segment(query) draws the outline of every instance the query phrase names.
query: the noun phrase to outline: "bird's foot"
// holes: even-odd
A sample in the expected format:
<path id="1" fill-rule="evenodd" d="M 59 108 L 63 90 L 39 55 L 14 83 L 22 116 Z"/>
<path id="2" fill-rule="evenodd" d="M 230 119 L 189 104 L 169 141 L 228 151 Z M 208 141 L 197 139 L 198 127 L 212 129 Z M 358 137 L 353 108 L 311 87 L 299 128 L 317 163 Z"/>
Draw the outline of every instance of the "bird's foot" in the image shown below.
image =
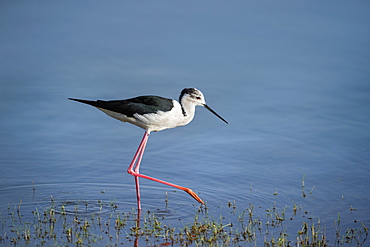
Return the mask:
<path id="1" fill-rule="evenodd" d="M 205 204 L 195 192 L 192 192 L 194 191 L 188 188 L 187 188 L 183 190 L 188 193 L 190 195 L 197 201 L 202 204 Z"/>

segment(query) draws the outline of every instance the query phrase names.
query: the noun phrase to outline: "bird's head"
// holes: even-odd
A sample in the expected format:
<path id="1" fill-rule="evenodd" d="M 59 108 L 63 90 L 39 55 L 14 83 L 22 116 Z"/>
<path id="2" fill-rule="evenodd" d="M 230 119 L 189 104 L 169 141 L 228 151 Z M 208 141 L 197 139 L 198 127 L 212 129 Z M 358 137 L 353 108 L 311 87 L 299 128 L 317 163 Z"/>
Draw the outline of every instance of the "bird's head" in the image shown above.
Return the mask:
<path id="1" fill-rule="evenodd" d="M 195 88 L 186 88 L 184 89 L 183 89 L 180 95 L 179 101 L 181 104 L 190 103 L 195 105 L 204 107 L 208 110 L 214 114 L 226 123 L 229 123 L 219 115 L 206 104 L 205 99 L 203 93 L 199 90 Z"/>
<path id="2" fill-rule="evenodd" d="M 195 88 L 187 88 L 183 89 L 180 95 L 179 103 L 180 102 L 185 102 L 185 101 L 199 106 L 203 106 L 206 105 L 205 99 L 203 93 L 199 90 Z"/>

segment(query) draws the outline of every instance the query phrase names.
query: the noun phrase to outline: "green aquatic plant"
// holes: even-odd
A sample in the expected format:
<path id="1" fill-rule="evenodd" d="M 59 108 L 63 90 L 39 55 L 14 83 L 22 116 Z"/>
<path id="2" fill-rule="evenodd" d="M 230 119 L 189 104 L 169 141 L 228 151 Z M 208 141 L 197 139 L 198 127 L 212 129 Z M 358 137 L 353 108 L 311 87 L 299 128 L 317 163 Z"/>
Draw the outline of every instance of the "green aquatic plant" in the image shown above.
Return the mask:
<path id="1" fill-rule="evenodd" d="M 6 214 L 0 212 L 0 245 L 11 246 L 113 246 L 131 243 L 138 247 L 141 243 L 146 246 L 242 246 L 246 245 L 255 246 L 316 246 L 363 246 L 367 240 L 369 231 L 369 221 L 362 222 L 352 221 L 351 226 L 343 230 L 340 212 L 334 222 L 335 236 L 328 236 L 327 228 L 332 226 L 323 226 L 320 219 L 311 217 L 309 212 L 302 206 L 294 202 L 290 205 L 281 205 L 276 201 L 268 208 L 264 209 L 251 203 L 245 206 L 237 205 L 235 200 L 227 202 L 225 206 L 232 210 L 226 215 L 210 215 L 207 205 L 199 207 L 194 213 L 193 220 L 174 226 L 166 220 L 166 216 L 159 216 L 154 212 L 145 212 L 137 215 L 134 210 L 130 212 L 120 212 L 115 201 L 105 202 L 99 199 L 97 203 L 85 201 L 60 201 L 50 196 L 49 206 L 43 208 L 35 207 L 30 215 L 22 211 L 22 200 L 16 205 L 9 204 Z M 90 212 L 91 207 L 97 207 L 97 211 Z M 292 225 L 297 226 L 296 230 L 292 229 Z M 350 211 L 356 211 L 351 205 Z M 294 220 L 299 224 L 291 224 Z"/>

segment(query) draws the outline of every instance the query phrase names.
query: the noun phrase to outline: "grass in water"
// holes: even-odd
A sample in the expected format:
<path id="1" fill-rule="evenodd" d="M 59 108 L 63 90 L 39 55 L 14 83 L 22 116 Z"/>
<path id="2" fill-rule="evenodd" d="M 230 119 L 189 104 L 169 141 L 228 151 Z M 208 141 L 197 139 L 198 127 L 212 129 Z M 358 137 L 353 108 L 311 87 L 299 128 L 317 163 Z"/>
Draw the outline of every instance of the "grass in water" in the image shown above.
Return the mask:
<path id="1" fill-rule="evenodd" d="M 369 223 L 353 221 L 353 227 L 345 229 L 341 227 L 342 221 L 339 213 L 334 223 L 335 229 L 335 236 L 327 236 L 326 229 L 319 219 L 315 220 L 310 217 L 302 205 L 280 206 L 275 202 L 267 210 L 249 203 L 245 208 L 236 207 L 236 201 L 228 202 L 225 206 L 230 209 L 230 214 L 225 216 L 213 216 L 209 214 L 207 206 L 202 206 L 195 212 L 194 219 L 189 222 L 183 223 L 181 227 L 173 227 L 166 223 L 166 219 L 149 211 L 138 215 L 136 211 L 119 213 L 118 206 L 113 202 L 98 201 L 94 206 L 101 209 L 96 212 L 89 212 L 90 203 L 85 201 L 73 202 L 59 202 L 51 196 L 50 205 L 44 209 L 36 208 L 31 212 L 31 216 L 22 215 L 22 200 L 16 205 L 9 205 L 6 214 L 1 213 L 0 244 L 6 246 L 115 246 L 128 244 L 150 246 L 247 246 L 308 246 L 363 246 L 367 239 L 369 231 Z M 286 229 L 285 224 L 295 220 L 302 224 L 296 229 Z M 351 212 L 356 210 L 351 206 Z"/>

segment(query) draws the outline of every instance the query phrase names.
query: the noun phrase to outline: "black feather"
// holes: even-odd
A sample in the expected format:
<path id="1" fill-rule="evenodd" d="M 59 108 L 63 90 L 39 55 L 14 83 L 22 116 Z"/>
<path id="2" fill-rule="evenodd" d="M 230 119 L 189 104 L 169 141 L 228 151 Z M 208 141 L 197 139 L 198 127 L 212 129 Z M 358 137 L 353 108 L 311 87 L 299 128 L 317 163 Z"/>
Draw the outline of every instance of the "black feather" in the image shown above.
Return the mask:
<path id="1" fill-rule="evenodd" d="M 78 99 L 70 98 L 68 99 L 72 100 L 91 105 L 92 106 L 108 110 L 126 115 L 128 117 L 133 117 L 134 114 L 142 115 L 152 113 L 156 113 L 159 111 L 165 111 L 163 112 L 170 111 L 173 107 L 173 103 L 171 99 L 165 98 L 158 96 L 140 96 L 134 98 L 123 100 L 114 100 L 106 101 L 100 100 L 94 101 Z"/>

